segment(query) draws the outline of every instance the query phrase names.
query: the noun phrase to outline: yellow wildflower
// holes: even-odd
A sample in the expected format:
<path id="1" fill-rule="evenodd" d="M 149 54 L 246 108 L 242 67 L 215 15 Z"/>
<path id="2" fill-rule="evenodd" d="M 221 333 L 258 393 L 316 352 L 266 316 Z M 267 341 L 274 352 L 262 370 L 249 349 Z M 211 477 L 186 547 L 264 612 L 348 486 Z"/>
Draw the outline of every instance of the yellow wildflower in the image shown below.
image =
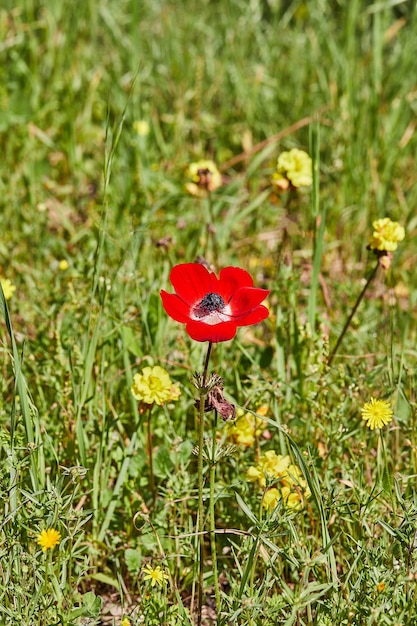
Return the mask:
<path id="1" fill-rule="evenodd" d="M 152 587 L 153 587 L 157 584 L 161 587 L 165 581 L 169 579 L 169 577 L 165 570 L 160 567 L 159 565 L 154 568 L 148 563 L 142 570 L 144 580 L 149 580 Z"/>
<path id="2" fill-rule="evenodd" d="M 277 455 L 273 450 L 267 452 L 263 455 L 261 455 L 257 466 L 249 467 L 247 473 L 247 480 L 251 482 L 258 480 L 261 486 L 265 488 L 266 482 L 266 476 L 270 480 L 282 478 L 290 464 L 290 460 L 289 456 Z"/>
<path id="3" fill-rule="evenodd" d="M 250 466 L 247 471 L 246 474 L 246 478 L 248 482 L 252 482 L 261 481 L 261 479 L 265 479 L 261 469 L 257 466 Z"/>
<path id="4" fill-rule="evenodd" d="M 290 456 L 277 455 L 274 451 L 269 451 L 261 456 L 257 465 L 249 467 L 247 471 L 246 477 L 248 481 L 253 482 L 258 481 L 261 487 L 266 487 L 267 481 L 277 483 L 264 493 L 262 504 L 267 510 L 273 510 L 281 499 L 286 507 L 296 509 L 302 508 L 305 499 L 309 498 L 311 493 L 299 467 L 290 463 Z"/>
<path id="5" fill-rule="evenodd" d="M 262 500 L 262 504 L 267 510 L 271 511 L 275 509 L 281 499 L 281 491 L 276 488 L 269 488 L 265 493 Z"/>
<path id="6" fill-rule="evenodd" d="M 133 123 L 133 127 L 134 129 L 138 135 L 143 137 L 148 135 L 150 131 L 150 126 L 148 121 L 144 120 L 138 120 Z"/>
<path id="7" fill-rule="evenodd" d="M 124 617 L 120 623 L 120 626 L 131 626 L 131 624 L 130 620 L 126 617 Z"/>
<path id="8" fill-rule="evenodd" d="M 37 542 L 42 548 L 45 553 L 48 549 L 52 549 L 60 543 L 61 537 L 61 533 L 53 528 L 48 528 L 50 529 L 45 529 L 41 531 L 37 538 Z"/>
<path id="9" fill-rule="evenodd" d="M 273 175 L 272 179 L 274 184 L 281 189 L 285 190 L 291 185 L 294 187 L 307 187 L 312 185 L 313 178 L 312 175 L 312 158 L 304 151 L 295 148 L 283 153 L 278 157 L 276 171 Z"/>
<path id="10" fill-rule="evenodd" d="M 8 279 L 4 278 L 0 278 L 0 280 L 4 295 L 5 299 L 8 300 L 12 297 L 16 289 L 15 285 Z"/>
<path id="11" fill-rule="evenodd" d="M 372 236 L 369 237 L 368 245 L 371 250 L 379 251 L 392 252 L 396 250 L 399 242 L 403 240 L 405 236 L 405 230 L 398 222 L 394 222 L 389 218 L 383 218 L 373 222 L 373 226 L 374 230 Z"/>
<path id="12" fill-rule="evenodd" d="M 372 430 L 382 428 L 392 420 L 393 415 L 393 411 L 389 402 L 384 400 L 379 400 L 371 397 L 370 401 L 365 403 L 361 411 L 363 420 L 367 421 L 367 426 Z"/>
<path id="13" fill-rule="evenodd" d="M 385 583 L 382 581 L 376 585 L 376 586 L 378 593 L 381 593 L 385 588 Z"/>
<path id="14" fill-rule="evenodd" d="M 204 197 L 209 192 L 215 191 L 217 189 L 222 185 L 222 177 L 215 163 L 210 160 L 200 160 L 189 165 L 185 173 L 186 178 L 190 179 L 192 181 L 186 183 L 185 186 L 186 190 L 192 195 L 200 197 Z"/>
<path id="15" fill-rule="evenodd" d="M 242 409 L 238 409 L 238 417 L 233 425 L 230 429 L 229 436 L 236 444 L 248 447 L 252 446 L 265 429 L 263 420 L 255 415 L 248 413 L 244 413 Z M 264 405 L 259 407 L 256 412 L 260 415 L 266 415 L 269 409 L 268 405 Z"/>
<path id="16" fill-rule="evenodd" d="M 304 499 L 308 499 L 311 494 L 310 490 L 307 488 L 303 489 L 300 487 L 296 488 L 292 488 L 288 486 L 284 486 L 281 490 L 281 493 L 285 506 L 291 509 L 298 510 L 302 508 L 304 504 Z M 306 483 L 303 481 L 304 485 Z"/>
<path id="17" fill-rule="evenodd" d="M 67 260 L 65 259 L 63 259 L 59 261 L 59 268 L 61 271 L 65 271 L 69 268 L 69 264 Z"/>
<path id="18" fill-rule="evenodd" d="M 156 404 L 160 406 L 169 401 L 177 400 L 181 392 L 180 391 L 178 384 L 173 384 L 167 371 L 163 368 L 159 366 L 149 367 L 143 369 L 141 374 L 138 373 L 134 375 L 133 384 L 131 388 L 132 393 L 135 399 L 149 405 Z"/>
<path id="19" fill-rule="evenodd" d="M 269 479 L 276 479 L 280 478 L 286 474 L 286 470 L 289 466 L 290 462 L 289 456 L 277 455 L 273 450 L 267 452 L 260 457 L 259 466 L 263 473 L 263 477 L 260 482 L 261 482 L 261 486 L 265 486 L 265 475 L 267 475 Z"/>

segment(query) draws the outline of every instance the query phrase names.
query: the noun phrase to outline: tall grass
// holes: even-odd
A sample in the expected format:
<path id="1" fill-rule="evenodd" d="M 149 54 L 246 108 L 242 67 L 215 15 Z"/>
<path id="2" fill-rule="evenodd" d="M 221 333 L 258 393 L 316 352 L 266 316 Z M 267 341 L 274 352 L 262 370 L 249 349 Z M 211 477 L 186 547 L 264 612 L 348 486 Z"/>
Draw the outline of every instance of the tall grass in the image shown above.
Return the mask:
<path id="1" fill-rule="evenodd" d="M 17 289 L 7 301 L 5 285 L 0 289 L 1 353 L 0 440 L 2 511 L 0 526 L 0 624 L 116 624 L 194 624 L 197 497 L 197 425 L 191 375 L 202 368 L 206 346 L 194 342 L 163 311 L 158 290 L 168 288 L 170 267 L 202 257 L 215 271 L 230 264 L 247 269 L 257 286 L 270 289 L 268 321 L 240 331 L 234 341 L 215 345 L 210 367 L 224 379 L 225 395 L 252 418 L 265 403 L 269 409 L 252 446 L 236 445 L 235 452 L 216 465 L 216 482 L 209 485 L 209 464 L 205 463 L 203 493 L 217 556 L 221 610 L 216 616 L 207 522 L 205 527 L 203 624 L 415 624 L 416 441 L 414 236 L 416 228 L 415 44 L 417 12 L 411 2 L 229 0 L 225 2 L 92 0 L 80 4 L 6 0 L 0 10 L 0 142 L 2 157 L 0 164 L 0 279 L 10 279 Z M 291 457 L 311 495 L 299 510 L 281 504 L 272 512 L 262 506 L 263 487 L 247 481 L 247 471 L 268 450 Z M 130 392 L 133 376 L 147 365 L 162 365 L 182 388 L 180 399 L 152 410 L 154 472 L 157 497 L 154 505 L 146 451 L 145 414 Z M 328 358 L 375 259 L 367 248 L 373 220 L 388 216 L 405 226 L 406 238 L 395 253 L 391 270 L 377 274 L 329 366 Z M 314 165 L 313 188 L 278 193 L 270 181 L 280 152 L 296 147 L 310 152 Z M 223 185 L 209 199 L 191 197 L 184 189 L 186 165 L 202 158 L 214 159 L 223 174 Z M 381 432 L 368 431 L 359 409 L 372 396 L 392 401 L 395 419 Z M 36 541 L 41 529 L 59 529 L 60 544 L 44 553 Z M 160 565 L 169 578 L 151 588 L 142 568 Z M 216 425 L 216 444 L 224 447 L 234 437 L 230 424 Z M 137 133 L 135 121 L 146 121 L 150 132 Z"/>

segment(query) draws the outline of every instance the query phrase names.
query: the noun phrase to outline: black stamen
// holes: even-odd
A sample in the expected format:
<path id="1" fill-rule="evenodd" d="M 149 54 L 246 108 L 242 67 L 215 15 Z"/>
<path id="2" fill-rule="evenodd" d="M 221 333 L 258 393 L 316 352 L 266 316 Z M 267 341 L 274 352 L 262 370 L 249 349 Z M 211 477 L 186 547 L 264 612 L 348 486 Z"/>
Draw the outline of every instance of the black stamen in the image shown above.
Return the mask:
<path id="1" fill-rule="evenodd" d="M 220 312 L 225 308 L 225 303 L 223 299 L 219 294 L 215 293 L 209 293 L 202 299 L 198 306 L 196 306 L 194 310 L 194 314 L 198 317 L 203 317 L 213 312 Z"/>

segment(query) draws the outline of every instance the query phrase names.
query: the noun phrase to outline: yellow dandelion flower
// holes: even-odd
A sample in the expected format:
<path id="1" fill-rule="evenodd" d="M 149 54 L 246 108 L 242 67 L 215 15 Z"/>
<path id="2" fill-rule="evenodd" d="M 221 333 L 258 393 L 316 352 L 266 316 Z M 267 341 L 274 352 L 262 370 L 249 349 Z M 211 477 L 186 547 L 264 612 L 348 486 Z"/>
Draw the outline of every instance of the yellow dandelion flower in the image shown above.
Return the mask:
<path id="1" fill-rule="evenodd" d="M 215 163 L 210 160 L 200 160 L 189 165 L 185 173 L 186 178 L 190 179 L 191 182 L 186 183 L 185 188 L 191 195 L 203 197 L 209 192 L 215 191 L 217 189 L 222 185 L 222 177 Z"/>
<path id="2" fill-rule="evenodd" d="M 181 392 L 180 391 L 178 384 L 173 384 L 167 371 L 160 366 L 148 367 L 143 368 L 142 373 L 138 373 L 134 375 L 133 384 L 131 388 L 132 393 L 136 400 L 150 405 L 155 404 L 160 406 L 169 401 L 177 400 Z"/>
<path id="3" fill-rule="evenodd" d="M 169 580 L 169 577 L 166 571 L 159 565 L 153 568 L 150 564 L 146 564 L 142 570 L 143 575 L 144 573 L 143 580 L 149 580 L 152 587 L 156 585 L 162 586 L 166 580 Z"/>
<path id="4" fill-rule="evenodd" d="M 61 271 L 65 271 L 69 268 L 69 264 L 67 260 L 65 259 L 63 259 L 59 261 L 59 268 Z"/>
<path id="5" fill-rule="evenodd" d="M 305 151 L 297 149 L 293 149 L 283 153 L 278 157 L 276 171 L 272 177 L 273 183 L 283 190 L 291 184 L 294 187 L 307 187 L 312 185 L 313 178 L 312 175 L 312 159 Z"/>
<path id="6" fill-rule="evenodd" d="M 52 549 L 61 542 L 61 533 L 53 528 L 49 528 L 41 531 L 37 538 L 37 542 L 42 548 L 45 553 L 48 549 Z"/>
<path id="7" fill-rule="evenodd" d="M 372 430 L 382 428 L 392 420 L 393 412 L 391 405 L 388 401 L 376 399 L 371 397 L 370 401 L 365 403 L 361 411 L 363 420 L 367 421 L 367 426 Z"/>
<path id="8" fill-rule="evenodd" d="M 121 626 L 131 626 L 131 624 L 130 620 L 126 617 L 125 617 L 121 620 L 120 625 Z"/>
<path id="9" fill-rule="evenodd" d="M 7 300 L 11 299 L 16 289 L 16 286 L 8 279 L 4 278 L 0 278 L 0 282 L 2 287 L 5 299 Z"/>
<path id="10" fill-rule="evenodd" d="M 368 241 L 368 245 L 371 250 L 383 252 L 392 252 L 396 250 L 399 242 L 403 240 L 405 236 L 405 229 L 397 222 L 391 221 L 391 218 L 383 218 L 373 222 L 373 226 L 374 230 Z"/>

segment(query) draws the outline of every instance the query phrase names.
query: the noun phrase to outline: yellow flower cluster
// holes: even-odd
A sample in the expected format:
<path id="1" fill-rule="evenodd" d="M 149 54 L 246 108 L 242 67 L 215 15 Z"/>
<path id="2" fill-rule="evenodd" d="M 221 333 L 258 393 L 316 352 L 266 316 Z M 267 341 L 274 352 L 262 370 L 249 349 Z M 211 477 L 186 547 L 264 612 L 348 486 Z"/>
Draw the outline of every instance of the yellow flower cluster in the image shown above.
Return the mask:
<path id="1" fill-rule="evenodd" d="M 201 160 L 190 164 L 185 173 L 186 178 L 190 179 L 192 181 L 185 184 L 185 188 L 191 195 L 199 197 L 204 197 L 208 194 L 206 193 L 214 191 L 222 185 L 222 177 L 215 163 L 210 160 Z"/>
<path id="2" fill-rule="evenodd" d="M 273 184 L 280 189 L 285 191 L 291 185 L 296 188 L 301 187 L 307 187 L 312 185 L 313 178 L 312 175 L 312 159 L 305 151 L 297 149 L 292 149 L 289 151 L 284 152 L 278 157 L 276 171 L 272 177 Z"/>
<path id="3" fill-rule="evenodd" d="M 397 222 L 391 221 L 391 218 L 383 218 L 373 222 L 374 231 L 368 242 L 369 249 L 382 252 L 392 252 L 396 250 L 399 242 L 403 240 L 405 236 L 405 229 Z"/>
<path id="4" fill-rule="evenodd" d="M 143 368 L 142 373 L 138 373 L 134 375 L 133 384 L 131 388 L 132 393 L 136 400 L 148 405 L 156 404 L 160 406 L 167 402 L 177 400 L 181 393 L 179 387 L 178 383 L 173 384 L 167 371 L 160 366 L 148 367 Z"/>
<path id="5" fill-rule="evenodd" d="M 0 278 L 0 282 L 2 287 L 5 298 L 7 300 L 11 299 L 16 289 L 15 285 L 8 279 L 4 278 Z"/>
<path id="6" fill-rule="evenodd" d="M 273 510 L 281 500 L 287 508 L 296 509 L 301 509 L 304 504 L 304 500 L 310 497 L 310 491 L 299 467 L 291 463 L 290 457 L 276 454 L 275 451 L 268 451 L 260 457 L 258 464 L 250 467 L 247 472 L 247 480 L 251 482 L 258 482 L 261 487 L 266 487 L 267 483 L 275 483 L 265 492 L 262 503 L 265 508 L 269 510 Z"/>
<path id="7" fill-rule="evenodd" d="M 384 400 L 379 400 L 371 397 L 370 401 L 365 403 L 361 411 L 363 420 L 367 421 L 367 426 L 372 430 L 382 428 L 392 420 L 393 415 L 393 411 L 389 402 Z"/>
<path id="8" fill-rule="evenodd" d="M 234 424 L 230 426 L 229 434 L 228 438 L 238 445 L 246 447 L 252 446 L 259 437 L 265 431 L 265 424 L 261 418 L 248 412 L 245 413 L 242 409 L 237 409 L 237 418 Z M 256 410 L 257 415 L 265 416 L 269 409 L 268 405 L 263 405 Z"/>
<path id="9" fill-rule="evenodd" d="M 61 537 L 61 533 L 52 527 L 48 529 L 43 529 L 37 537 L 37 542 L 42 548 L 45 553 L 48 549 L 52 549 L 60 543 Z"/>

